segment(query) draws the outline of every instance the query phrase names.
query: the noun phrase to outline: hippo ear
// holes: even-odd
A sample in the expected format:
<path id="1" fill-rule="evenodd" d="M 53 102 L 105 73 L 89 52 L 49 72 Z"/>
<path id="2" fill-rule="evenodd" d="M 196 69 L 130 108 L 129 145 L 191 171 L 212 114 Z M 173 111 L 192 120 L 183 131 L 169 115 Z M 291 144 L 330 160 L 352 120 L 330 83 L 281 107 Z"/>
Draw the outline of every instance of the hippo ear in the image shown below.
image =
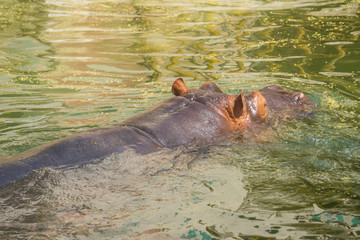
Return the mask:
<path id="1" fill-rule="evenodd" d="M 202 85 L 200 88 L 200 89 L 214 92 L 223 93 L 221 90 L 215 83 L 211 82 L 207 82 L 203 84 Z"/>
<path id="2" fill-rule="evenodd" d="M 179 78 L 175 80 L 172 86 L 172 93 L 176 96 L 180 96 L 186 93 L 187 89 L 187 88 L 182 78 Z"/>
<path id="3" fill-rule="evenodd" d="M 253 121 L 255 121 L 260 122 L 265 121 L 268 115 L 268 112 L 266 107 L 267 105 L 267 101 L 259 91 L 256 91 L 251 94 L 251 100 L 249 104 L 249 106 L 251 110 L 251 114 L 250 114 L 252 122 Z"/>
<path id="4" fill-rule="evenodd" d="M 234 102 L 234 106 L 233 111 L 235 117 L 237 118 L 241 117 L 245 115 L 247 110 L 246 111 L 246 106 L 244 97 L 244 93 L 243 90 L 242 90 L 240 95 L 236 97 L 236 98 Z"/>

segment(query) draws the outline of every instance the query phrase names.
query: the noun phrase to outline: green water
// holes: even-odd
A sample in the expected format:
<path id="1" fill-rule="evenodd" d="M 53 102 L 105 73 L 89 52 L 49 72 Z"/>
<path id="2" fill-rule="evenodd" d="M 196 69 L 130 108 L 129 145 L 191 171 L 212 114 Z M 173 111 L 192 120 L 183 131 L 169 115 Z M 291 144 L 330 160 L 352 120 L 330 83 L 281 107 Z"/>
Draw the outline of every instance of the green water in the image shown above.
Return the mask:
<path id="1" fill-rule="evenodd" d="M 0 157 L 16 154 L 35 146 L 91 128 L 115 124 L 171 96 L 171 84 L 178 77 L 183 77 L 189 87 L 197 87 L 207 81 L 216 82 L 225 92 L 234 94 L 259 89 L 269 84 L 275 84 L 307 94 L 318 106 L 315 119 L 299 119 L 276 123 L 263 139 L 232 141 L 205 149 L 178 149 L 173 152 L 166 151 L 146 157 L 136 156 L 114 156 L 98 165 L 64 171 L 44 169 L 30 176 L 26 184 L 20 183 L 13 188 L 0 190 L 0 205 L 3 215 L 0 219 L 0 239 L 97 239 L 101 238 L 116 239 L 226 239 L 355 239 L 360 237 L 360 141 L 359 133 L 360 95 L 360 4 L 359 0 L 347 1 L 274 1 L 236 0 L 214 1 L 186 0 L 133 0 L 110 1 L 70 0 L 0 0 Z M 114 170 L 114 161 L 125 169 Z"/>

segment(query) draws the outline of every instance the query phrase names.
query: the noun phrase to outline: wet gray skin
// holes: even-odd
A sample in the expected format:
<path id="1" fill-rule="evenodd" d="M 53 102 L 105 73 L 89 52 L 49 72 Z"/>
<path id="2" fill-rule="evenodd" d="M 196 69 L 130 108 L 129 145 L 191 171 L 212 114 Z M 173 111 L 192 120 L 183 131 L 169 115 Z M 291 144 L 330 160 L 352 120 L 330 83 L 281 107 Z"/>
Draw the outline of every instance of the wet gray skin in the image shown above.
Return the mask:
<path id="1" fill-rule="evenodd" d="M 85 132 L 36 147 L 16 156 L 9 158 L 0 168 L 0 186 L 21 178 L 33 170 L 45 167 L 55 167 L 82 163 L 101 158 L 113 153 L 121 153 L 127 149 L 131 149 L 140 154 L 146 154 L 156 151 L 160 148 L 171 148 L 181 145 L 185 145 L 196 140 L 200 142 L 236 132 L 245 127 L 250 122 L 262 122 L 267 116 L 267 110 L 273 113 L 285 109 L 305 110 L 311 103 L 304 94 L 286 90 L 274 85 L 261 89 L 261 94 L 257 91 L 247 95 L 230 95 L 223 93 L 214 83 L 205 83 L 198 89 L 188 89 L 182 79 L 177 79 L 174 83 L 172 90 L 175 96 L 162 102 L 150 109 L 133 117 L 118 125 L 106 128 L 96 128 Z"/>

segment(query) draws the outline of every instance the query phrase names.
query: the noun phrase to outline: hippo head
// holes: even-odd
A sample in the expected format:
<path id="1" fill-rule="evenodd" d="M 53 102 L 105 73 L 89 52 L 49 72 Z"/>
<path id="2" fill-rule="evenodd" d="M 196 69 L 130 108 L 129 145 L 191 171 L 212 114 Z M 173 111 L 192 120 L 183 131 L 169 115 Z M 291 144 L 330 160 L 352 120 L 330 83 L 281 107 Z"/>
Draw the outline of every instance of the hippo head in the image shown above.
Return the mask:
<path id="1" fill-rule="evenodd" d="M 243 90 L 240 95 L 230 95 L 223 93 L 219 87 L 215 83 L 209 82 L 205 83 L 198 89 L 189 89 L 181 78 L 175 80 L 172 86 L 172 91 L 175 96 L 180 96 L 190 100 L 199 102 L 209 107 L 227 119 L 234 130 L 242 128 L 249 123 L 260 123 L 265 121 L 268 114 L 267 107 L 267 102 L 259 91 L 255 91 L 245 97 Z"/>
<path id="2" fill-rule="evenodd" d="M 261 94 L 267 99 L 268 109 L 274 118 L 272 113 L 276 112 L 276 116 L 279 117 L 287 116 L 292 117 L 301 116 L 305 116 L 307 117 L 314 113 L 314 109 L 316 106 L 316 104 L 310 101 L 308 97 L 303 93 L 285 89 L 279 86 L 275 85 L 270 85 L 260 90 Z"/>

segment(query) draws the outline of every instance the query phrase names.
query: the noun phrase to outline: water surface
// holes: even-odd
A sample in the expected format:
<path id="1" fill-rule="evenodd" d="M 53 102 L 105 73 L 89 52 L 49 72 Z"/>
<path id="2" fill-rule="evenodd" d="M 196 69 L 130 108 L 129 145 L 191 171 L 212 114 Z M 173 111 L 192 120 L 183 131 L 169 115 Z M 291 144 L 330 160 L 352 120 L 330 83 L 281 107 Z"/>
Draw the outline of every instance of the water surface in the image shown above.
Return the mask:
<path id="1" fill-rule="evenodd" d="M 40 169 L 21 180 L 0 190 L 0 239 L 107 239 L 256 239 L 261 238 L 286 239 L 357 239 L 360 235 L 360 139 L 359 135 L 360 93 L 360 18 L 359 1 L 305 1 L 260 1 L 250 0 L 202 1 L 192 0 L 170 1 L 165 0 L 149 1 L 139 0 L 105 1 L 37 0 L 31 1 L 7 0 L 0 3 L 0 158 L 18 153 L 38 145 L 94 127 L 114 125 L 171 96 L 171 84 L 178 77 L 183 77 L 189 87 L 197 87 L 207 81 L 214 81 L 225 92 L 235 94 L 259 89 L 269 84 L 277 84 L 290 89 L 304 92 L 318 107 L 315 118 L 293 120 L 273 123 L 264 136 L 256 139 L 239 138 L 208 146 L 179 147 L 173 151 L 164 150 L 144 157 L 130 152 L 111 156 L 94 164 L 58 169 Z"/>

